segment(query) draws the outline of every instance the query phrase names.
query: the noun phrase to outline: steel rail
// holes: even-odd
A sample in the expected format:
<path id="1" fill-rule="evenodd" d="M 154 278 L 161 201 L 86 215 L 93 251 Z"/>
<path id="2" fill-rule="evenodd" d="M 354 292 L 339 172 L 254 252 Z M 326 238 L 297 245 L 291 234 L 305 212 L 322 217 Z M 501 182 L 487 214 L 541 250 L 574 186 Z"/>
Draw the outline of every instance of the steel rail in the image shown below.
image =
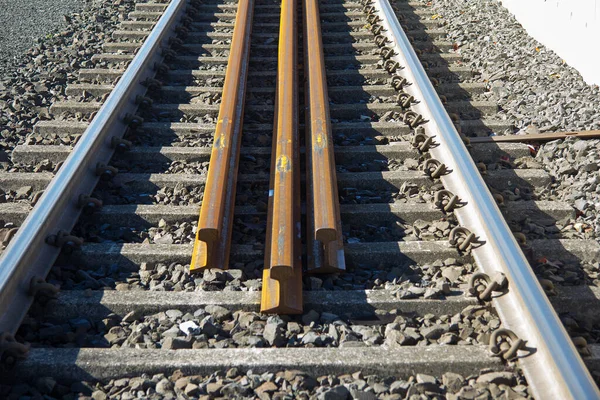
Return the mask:
<path id="1" fill-rule="evenodd" d="M 229 250 L 231 239 L 236 188 L 243 122 L 245 96 L 247 80 L 254 5 L 254 0 L 239 0 L 228 62 L 222 94 L 222 101 L 220 106 L 202 204 L 190 267 L 190 271 L 198 271 L 204 268 L 214 268 L 227 269 L 229 262 Z"/>
<path id="2" fill-rule="evenodd" d="M 330 116 L 327 83 L 318 4 L 317 0 L 303 0 L 304 25 L 304 49 L 306 116 L 306 129 L 307 203 L 307 271 L 314 273 L 330 273 L 341 272 L 346 269 L 344 256 L 341 221 Z"/>
<path id="3" fill-rule="evenodd" d="M 142 83 L 148 79 L 153 78 L 156 72 L 153 67 L 161 62 L 163 58 L 160 49 L 169 47 L 169 39 L 175 36 L 174 28 L 184 15 L 187 0 L 173 0 L 169 5 L 131 63 L 54 178 L 49 185 L 0 258 L 0 333 L 15 333 L 34 298 L 30 294 L 31 282 L 39 278 L 45 278 L 61 249 L 47 243 L 47 238 L 60 232 L 70 232 L 78 219 L 81 212 L 80 195 L 90 195 L 99 180 L 99 172 L 106 170 L 99 164 L 107 164 L 114 151 L 114 138 L 121 138 L 128 127 L 126 115 L 136 113 L 140 97 L 146 93 L 147 89 Z"/>
<path id="4" fill-rule="evenodd" d="M 270 244 L 269 262 L 272 279 L 283 280 L 292 277 L 296 256 L 294 246 L 297 230 L 294 215 L 294 204 L 299 195 L 299 191 L 295 183 L 294 174 L 299 171 L 298 158 L 299 151 L 298 136 L 297 42 L 296 24 L 297 20 L 296 1 L 284 1 L 281 5 L 281 16 L 278 49 L 278 61 L 275 117 L 274 122 L 275 129 L 274 133 L 271 175 L 273 179 L 273 184 L 269 196 L 272 201 L 269 205 L 270 222 L 268 226 L 272 234 Z"/>
<path id="5" fill-rule="evenodd" d="M 297 0 L 282 0 L 278 49 L 278 61 L 272 156 L 271 161 L 267 230 L 263 276 L 263 286 L 261 298 L 261 311 L 282 314 L 296 314 L 302 312 L 302 272 L 300 244 L 301 229 L 300 218 L 300 182 L 298 118 L 297 27 Z"/>
<path id="6" fill-rule="evenodd" d="M 426 132 L 439 144 L 430 149 L 430 154 L 444 164 L 449 172 L 440 178 L 447 190 L 459 196 L 464 205 L 454 211 L 459 222 L 477 236 L 479 244 L 471 250 L 480 269 L 491 277 L 502 272 L 509 282 L 506 292 L 493 298 L 493 303 L 500 316 L 503 326 L 513 331 L 520 338 L 526 341 L 526 350 L 518 352 L 518 359 L 530 386 L 533 395 L 539 399 L 600 399 L 600 392 L 557 315 L 554 311 L 529 264 L 505 221 L 460 136 L 447 113 L 399 22 L 388 0 L 374 0 L 375 11 L 390 43 L 386 45 L 396 53 L 391 57 L 404 68 L 396 72 L 411 84 L 403 89 L 419 101 L 410 108 L 423 116 Z"/>

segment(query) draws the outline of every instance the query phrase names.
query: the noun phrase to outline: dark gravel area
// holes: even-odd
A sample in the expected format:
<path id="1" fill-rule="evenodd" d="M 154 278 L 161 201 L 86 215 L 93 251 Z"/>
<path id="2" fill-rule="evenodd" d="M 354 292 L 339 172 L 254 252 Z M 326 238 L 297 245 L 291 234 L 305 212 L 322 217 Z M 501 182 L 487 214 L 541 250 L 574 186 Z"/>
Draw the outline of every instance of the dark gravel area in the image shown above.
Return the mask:
<path id="1" fill-rule="evenodd" d="M 104 204 L 146 204 L 183 205 L 202 204 L 204 184 L 192 185 L 186 185 L 179 183 L 174 187 L 164 187 L 153 189 L 143 193 L 130 187 L 129 182 L 108 182 L 101 181 L 92 196 L 103 200 Z M 408 202 L 430 203 L 435 192 L 443 188 L 442 183 L 435 183 L 429 188 L 425 188 L 413 183 L 406 181 L 398 189 L 392 186 L 386 188 L 370 189 L 357 188 L 352 186 L 340 187 L 340 204 L 358 204 Z M 266 211 L 267 207 L 268 185 L 265 178 L 265 183 L 239 183 L 236 195 L 236 205 L 243 206 L 251 205 L 256 207 L 258 211 Z M 510 200 L 522 199 L 522 193 L 518 194 L 506 190 L 505 199 Z"/>
<path id="2" fill-rule="evenodd" d="M 84 317 L 55 322 L 39 314 L 34 307 L 19 329 L 18 336 L 35 347 L 71 347 L 75 345 L 84 347 L 123 348 L 181 349 L 263 347 L 360 347 L 381 345 L 392 348 L 403 346 L 454 345 L 487 344 L 492 332 L 502 324 L 493 310 L 484 306 L 469 306 L 454 315 L 415 314 L 394 310 L 390 311 L 380 310 L 364 315 L 349 314 L 340 316 L 332 313 L 307 310 L 303 315 L 291 316 L 271 316 L 255 312 L 235 311 L 216 305 L 210 305 L 190 313 L 174 309 L 149 315 L 134 310 L 123 317 L 113 313 L 100 320 L 92 320 Z"/>
<path id="3" fill-rule="evenodd" d="M 0 189 L 0 203 L 23 203 L 33 205 L 39 198 L 43 192 L 41 191 L 34 191 L 31 186 L 23 186 L 15 190 L 5 190 Z"/>
<path id="4" fill-rule="evenodd" d="M 574 138 L 569 138 L 565 140 L 558 140 L 547 143 L 540 147 L 535 160 L 543 165 L 554 178 L 554 182 L 547 190 L 548 197 L 568 202 L 572 204 L 577 213 L 578 219 L 573 224 L 574 228 L 589 237 L 597 238 L 600 231 L 600 185 L 600 180 L 598 172 L 600 168 L 600 159 L 598 152 L 600 141 L 596 140 L 581 140 Z"/>
<path id="5" fill-rule="evenodd" d="M 551 260 L 546 258 L 542 258 L 532 262 L 532 268 L 540 280 L 547 294 L 552 295 L 556 295 L 555 286 L 574 286 L 585 285 L 600 286 L 600 281 L 598 278 L 600 271 L 600 263 L 596 262 L 579 262 L 571 261 Z"/>
<path id="6" fill-rule="evenodd" d="M 229 270 L 212 269 L 196 274 L 190 274 L 189 264 L 142 263 L 136 270 L 126 271 L 113 264 L 107 263 L 92 270 L 84 265 L 59 263 L 52 268 L 47 281 L 60 286 L 64 290 L 102 290 L 134 291 L 139 290 L 162 291 L 259 291 L 262 287 L 263 258 L 240 263 L 233 259 Z M 389 290 L 390 295 L 402 299 L 442 299 L 456 290 L 466 290 L 469 279 L 476 269 L 472 263 L 462 263 L 452 258 L 425 264 L 415 264 L 384 269 L 377 265 L 359 266 L 339 275 L 304 276 L 304 290 L 321 291 L 360 290 L 370 289 L 379 290 Z"/>
<path id="7" fill-rule="evenodd" d="M 204 184 L 186 187 L 185 185 L 179 183 L 172 187 L 164 187 L 154 190 L 150 193 L 141 193 L 130 188 L 125 184 L 122 185 L 111 182 L 100 182 L 91 196 L 101 199 L 104 204 L 151 204 L 174 205 L 186 205 L 201 204 L 204 191 Z"/>
<path id="8" fill-rule="evenodd" d="M 186 375 L 178 369 L 169 376 L 164 374 L 125 377 L 104 382 L 59 382 L 50 376 L 39 378 L 35 381 L 11 386 L 0 386 L 0 395 L 12 400 L 23 398 L 57 398 L 70 399 L 83 398 L 96 400 L 146 398 L 156 399 L 227 398 L 259 399 L 263 400 L 278 399 L 306 399 L 329 400 L 362 399 L 366 400 L 377 399 L 395 400 L 400 399 L 530 399 L 524 376 L 518 371 L 509 370 L 503 371 L 481 370 L 479 374 L 466 377 L 449 371 L 438 377 L 419 373 L 403 377 L 367 375 L 358 370 L 352 374 L 316 376 L 297 370 L 274 371 L 261 374 L 231 368 L 226 371 L 216 371 L 209 376 Z"/>

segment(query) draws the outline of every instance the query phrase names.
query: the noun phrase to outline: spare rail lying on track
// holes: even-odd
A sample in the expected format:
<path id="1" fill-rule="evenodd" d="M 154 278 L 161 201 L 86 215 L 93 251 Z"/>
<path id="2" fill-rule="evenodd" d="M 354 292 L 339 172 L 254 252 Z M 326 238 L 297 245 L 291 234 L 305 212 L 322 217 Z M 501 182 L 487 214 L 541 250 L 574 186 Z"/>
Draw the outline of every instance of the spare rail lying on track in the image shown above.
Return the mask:
<path id="1" fill-rule="evenodd" d="M 267 226 L 261 307 L 262 312 L 293 314 L 302 312 L 302 270 L 300 244 L 301 227 L 300 220 L 300 179 L 299 156 L 298 114 L 297 40 L 297 0 L 282 0 L 281 8 L 276 94 L 272 156 L 271 161 Z"/>
<path id="2" fill-rule="evenodd" d="M 519 135 L 502 135 L 482 137 L 470 138 L 470 142 L 474 144 L 478 143 L 507 142 L 545 142 L 568 138 L 570 137 L 582 139 L 600 138 L 600 130 L 591 130 L 589 131 L 559 132 L 549 132 L 529 134 Z"/>
<path id="3" fill-rule="evenodd" d="M 305 93 L 306 105 L 306 124 L 307 207 L 307 268 L 308 272 L 328 273 L 345 271 L 345 265 L 339 202 L 330 116 L 324 55 L 323 51 L 318 4 L 317 0 L 304 0 L 304 60 L 306 83 Z"/>
<path id="4" fill-rule="evenodd" d="M 186 5 L 191 2 L 184 0 L 173 0 L 169 5 L 137 54 L 75 147 L 45 191 L 0 258 L 0 333 L 15 333 L 33 300 L 36 287 L 46 276 L 62 248 L 75 247 L 81 240 L 69 235 L 84 207 L 98 208 L 102 203 L 88 197 L 102 176 L 112 177 L 117 171 L 106 166 L 116 148 L 125 143 L 121 139 L 128 127 L 142 121 L 135 113 L 147 90 L 145 83 L 154 77 L 156 72 L 153 66 L 160 65 L 163 58 L 162 51 L 170 46 L 170 39 L 175 37 L 175 27 L 185 16 Z"/>
<path id="5" fill-rule="evenodd" d="M 227 269 L 228 265 L 235 200 L 236 187 L 241 141 L 246 87 L 249 64 L 250 43 L 252 27 L 254 0 L 240 0 L 238 6 L 220 107 L 201 209 L 190 269 L 196 271 L 205 268 L 216 268 Z"/>
<path id="6" fill-rule="evenodd" d="M 367 1 L 365 10 L 371 14 L 369 20 L 375 33 L 386 35 L 377 41 L 385 46 L 382 52 L 388 63 L 397 63 L 394 69 L 399 77 L 395 79 L 404 92 L 403 99 L 410 104 L 412 114 L 406 113 L 415 127 L 420 120 L 428 135 L 418 138 L 416 144 L 427 142 L 427 146 L 420 146 L 422 151 L 427 151 L 438 161 L 431 161 L 424 167 L 431 168 L 433 177 L 439 176 L 446 189 L 443 195 L 450 198 L 455 195 L 459 197 L 459 206 L 453 210 L 461 226 L 455 232 L 457 238 L 449 240 L 458 244 L 459 250 L 466 250 L 470 248 L 479 268 L 491 278 L 506 282 L 506 288 L 492 299 L 504 327 L 492 335 L 491 351 L 506 358 L 518 358 L 535 397 L 541 399 L 587 399 L 600 397 L 600 392 L 550 303 L 481 176 L 469 153 L 440 100 L 409 41 L 400 25 L 388 0 Z M 418 102 L 410 101 L 412 95 Z M 505 340 L 500 345 L 496 340 Z M 419 131 L 416 136 L 425 134 Z"/>

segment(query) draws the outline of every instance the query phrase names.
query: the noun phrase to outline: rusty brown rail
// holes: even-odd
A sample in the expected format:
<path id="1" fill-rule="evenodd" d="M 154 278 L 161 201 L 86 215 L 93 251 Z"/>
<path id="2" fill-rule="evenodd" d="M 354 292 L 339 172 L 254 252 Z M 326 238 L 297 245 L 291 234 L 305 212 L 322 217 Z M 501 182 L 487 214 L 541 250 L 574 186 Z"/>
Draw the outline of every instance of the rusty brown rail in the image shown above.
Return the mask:
<path id="1" fill-rule="evenodd" d="M 297 0 L 283 0 L 281 4 L 276 99 L 268 210 L 265 261 L 263 276 L 263 289 L 261 299 L 261 312 L 289 314 L 302 313 L 302 283 L 300 229 L 300 180 L 299 157 L 298 116 L 297 38 Z"/>
<path id="2" fill-rule="evenodd" d="M 506 142 L 544 142 L 571 137 L 575 137 L 581 139 L 591 139 L 600 137 L 600 130 L 591 130 L 589 131 L 561 132 L 550 132 L 519 135 L 505 135 L 482 137 L 477 137 L 469 138 L 469 142 L 473 144 L 483 143 Z"/>
<path id="3" fill-rule="evenodd" d="M 305 86 L 306 112 L 307 204 L 307 267 L 309 272 L 320 273 L 339 272 L 345 270 L 345 265 L 334 153 L 328 98 L 327 84 L 318 5 L 317 0 L 304 0 L 304 61 L 306 82 Z"/>
<path id="4" fill-rule="evenodd" d="M 206 268 L 228 268 L 235 195 L 243 121 L 244 105 L 249 59 L 249 54 L 254 6 L 254 0 L 239 0 L 223 90 L 207 178 L 190 269 L 196 271 Z"/>

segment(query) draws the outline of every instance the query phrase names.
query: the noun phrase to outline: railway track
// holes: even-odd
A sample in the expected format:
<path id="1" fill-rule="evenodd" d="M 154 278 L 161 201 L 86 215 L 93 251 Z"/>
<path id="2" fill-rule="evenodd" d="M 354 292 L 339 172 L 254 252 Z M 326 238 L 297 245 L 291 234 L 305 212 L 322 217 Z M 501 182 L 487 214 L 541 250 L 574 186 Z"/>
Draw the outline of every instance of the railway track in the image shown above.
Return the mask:
<path id="1" fill-rule="evenodd" d="M 570 313 L 562 319 L 593 372 L 598 366 L 598 348 L 585 328 L 598 320 L 586 304 L 599 302 L 591 273 L 599 244 L 567 228 L 575 213 L 570 205 L 546 200 L 550 176 L 534 164 L 528 145 L 507 143 L 468 143 L 467 139 L 510 130 L 512 126 L 495 117 L 497 106 L 485 100 L 488 88 L 475 80 L 425 3 L 326 1 L 210 1 L 199 3 L 173 0 L 169 3 L 139 3 L 88 70 L 80 70 L 80 82 L 67 87 L 69 98 L 52 106 L 53 120 L 39 122 L 28 143 L 13 150 L 13 171 L 0 174 L 0 187 L 9 201 L 0 205 L 7 246 L 0 260 L 1 357 L 20 380 L 36 378 L 52 370 L 56 379 L 109 381 L 127 376 L 182 373 L 211 376 L 187 395 L 229 396 L 222 387 L 209 391 L 215 371 L 236 368 L 257 373 L 301 369 L 316 376 L 355 373 L 419 377 L 393 389 L 391 384 L 376 395 L 449 394 L 496 390 L 541 398 L 595 398 L 599 392 L 557 314 Z M 448 383 L 448 371 L 465 376 L 456 388 Z"/>

